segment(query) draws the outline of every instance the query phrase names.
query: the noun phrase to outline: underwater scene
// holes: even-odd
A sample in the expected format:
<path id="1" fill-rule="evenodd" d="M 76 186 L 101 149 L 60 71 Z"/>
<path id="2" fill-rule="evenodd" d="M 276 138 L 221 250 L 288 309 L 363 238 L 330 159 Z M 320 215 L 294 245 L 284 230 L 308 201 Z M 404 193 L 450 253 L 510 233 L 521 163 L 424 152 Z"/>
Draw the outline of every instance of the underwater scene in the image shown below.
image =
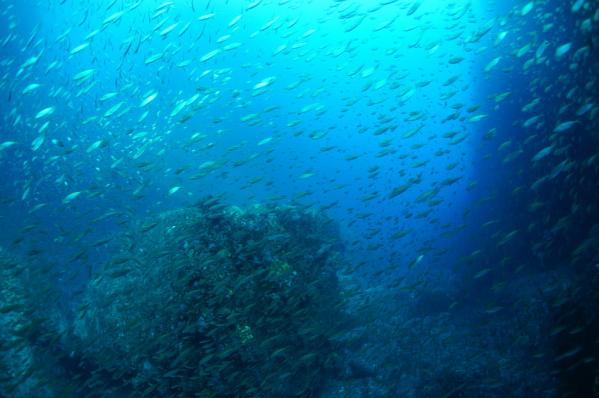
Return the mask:
<path id="1" fill-rule="evenodd" d="M 0 398 L 372 398 L 599 397 L 599 0 L 0 0 Z"/>

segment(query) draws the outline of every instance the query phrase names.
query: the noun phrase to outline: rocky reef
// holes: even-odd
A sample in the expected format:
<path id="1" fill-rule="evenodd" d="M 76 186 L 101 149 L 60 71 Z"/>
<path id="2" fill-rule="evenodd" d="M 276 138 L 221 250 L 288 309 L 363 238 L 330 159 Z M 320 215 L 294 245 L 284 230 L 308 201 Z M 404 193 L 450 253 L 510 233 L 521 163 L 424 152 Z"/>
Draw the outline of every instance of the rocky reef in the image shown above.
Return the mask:
<path id="1" fill-rule="evenodd" d="M 55 322 L 60 319 L 48 303 L 56 302 L 56 296 L 49 282 L 49 269 L 15 256 L 4 249 L 0 247 L 0 397 L 32 397 L 41 398 L 58 396 L 58 392 L 67 391 L 69 383 L 57 365 L 60 356 L 55 356 L 52 347 L 61 339 L 61 334 L 56 332 L 58 328 Z"/>
<path id="2" fill-rule="evenodd" d="M 137 225 L 133 230 L 124 234 L 119 252 L 93 276 L 77 309 L 71 338 L 74 349 L 96 379 L 94 383 L 87 382 L 88 395 L 105 390 L 108 379 L 115 392 L 133 396 L 180 397 L 317 397 L 335 377 L 344 377 L 346 333 L 352 322 L 346 310 L 347 299 L 336 274 L 343 265 L 336 225 L 321 213 L 294 207 L 256 206 L 245 209 L 221 205 L 216 199 L 208 199 L 193 207 L 167 212 Z"/>

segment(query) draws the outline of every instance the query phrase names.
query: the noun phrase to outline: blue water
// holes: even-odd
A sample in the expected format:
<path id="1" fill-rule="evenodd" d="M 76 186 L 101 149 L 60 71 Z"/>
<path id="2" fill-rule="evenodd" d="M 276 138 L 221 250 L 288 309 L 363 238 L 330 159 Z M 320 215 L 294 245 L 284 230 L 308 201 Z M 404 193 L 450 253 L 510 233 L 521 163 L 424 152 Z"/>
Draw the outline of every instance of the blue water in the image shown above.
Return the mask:
<path id="1" fill-rule="evenodd" d="M 352 354 L 375 374 L 322 392 L 320 396 L 500 397 L 589 397 L 599 394 L 597 284 L 599 230 L 597 46 L 598 5 L 596 1 L 523 1 L 353 0 L 171 1 L 95 0 L 29 1 L 0 0 L 0 222 L 0 245 L 28 265 L 28 273 L 39 273 L 57 295 L 47 311 L 67 324 L 91 280 L 119 250 L 121 237 L 161 212 L 193 206 L 209 195 L 242 209 L 257 204 L 291 206 L 323 211 L 339 226 L 344 256 L 361 297 L 369 297 L 373 311 L 361 321 L 368 337 Z M 38 392 L 26 386 L 21 389 L 0 388 L 0 395 L 52 396 L 52 386 Z M 147 396 L 178 396 L 156 390 Z"/>

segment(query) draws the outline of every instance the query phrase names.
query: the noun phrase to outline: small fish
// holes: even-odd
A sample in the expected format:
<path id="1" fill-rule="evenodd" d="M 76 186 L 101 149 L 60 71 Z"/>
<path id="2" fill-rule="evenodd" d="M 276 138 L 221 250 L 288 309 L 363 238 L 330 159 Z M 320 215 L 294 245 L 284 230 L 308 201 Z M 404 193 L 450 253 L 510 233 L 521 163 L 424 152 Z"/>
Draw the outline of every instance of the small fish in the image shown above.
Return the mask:
<path id="1" fill-rule="evenodd" d="M 121 101 L 113 106 L 104 113 L 104 117 L 109 117 L 118 111 L 119 109 L 125 102 Z"/>
<path id="2" fill-rule="evenodd" d="M 472 122 L 478 122 L 483 120 L 489 117 L 485 114 L 479 114 L 481 115 L 476 115 L 470 118 L 469 121 Z"/>
<path id="3" fill-rule="evenodd" d="M 146 58 L 144 62 L 147 65 L 151 64 L 161 59 L 164 55 L 164 53 L 157 53 L 159 54 L 155 54 Z"/>
<path id="4" fill-rule="evenodd" d="M 111 238 L 104 238 L 106 239 L 101 239 L 91 244 L 92 247 L 99 247 L 104 245 L 108 243 L 113 239 Z"/>
<path id="5" fill-rule="evenodd" d="M 200 58 L 200 62 L 205 62 L 209 60 L 215 56 L 220 52 L 220 49 L 215 49 L 205 54 Z"/>
<path id="6" fill-rule="evenodd" d="M 24 95 L 29 93 L 41 87 L 41 84 L 36 83 L 32 83 L 25 87 L 23 91 L 22 92 Z"/>
<path id="7" fill-rule="evenodd" d="M 116 22 L 124 15 L 126 10 L 122 10 L 111 15 L 105 19 L 104 20 L 102 23 L 103 27 Z"/>
<path id="8" fill-rule="evenodd" d="M 410 16 L 414 14 L 420 7 L 423 1 L 421 0 L 417 0 L 419 1 L 415 1 L 409 9 L 408 8 L 407 16 Z"/>
<path id="9" fill-rule="evenodd" d="M 131 269 L 119 269 L 121 270 L 116 270 L 109 273 L 108 274 L 109 277 L 114 278 L 119 278 L 124 276 L 130 273 L 131 271 Z"/>
<path id="10" fill-rule="evenodd" d="M 106 145 L 106 141 L 102 139 L 98 140 L 92 144 L 87 148 L 86 153 L 90 153 L 97 149 Z"/>
<path id="11" fill-rule="evenodd" d="M 158 92 L 156 91 L 151 91 L 151 92 L 146 95 L 146 96 L 142 101 L 139 106 L 141 108 L 146 106 L 152 102 L 157 98 L 158 94 Z"/>
<path id="12" fill-rule="evenodd" d="M 277 78 L 273 76 L 264 79 L 258 83 L 253 86 L 253 89 L 256 90 L 266 87 L 272 84 L 276 79 Z"/>
<path id="13" fill-rule="evenodd" d="M 395 187 L 393 190 L 392 190 L 388 197 L 390 199 L 400 195 L 405 192 L 410 188 L 410 185 L 406 184 Z"/>
<path id="14" fill-rule="evenodd" d="M 203 21 L 213 18 L 216 14 L 214 13 L 208 13 L 210 14 L 205 14 L 198 17 L 198 20 Z"/>
<path id="15" fill-rule="evenodd" d="M 299 179 L 306 179 L 311 177 L 315 175 L 313 172 L 308 172 L 301 174 L 299 177 Z"/>
<path id="16" fill-rule="evenodd" d="M 409 130 L 402 135 L 402 138 L 405 139 L 409 138 L 415 135 L 420 131 L 421 131 L 424 126 L 425 125 L 421 125 L 419 126 Z"/>
<path id="17" fill-rule="evenodd" d="M 67 195 L 62 201 L 63 204 L 67 204 L 69 203 L 76 198 L 81 195 L 82 192 L 80 191 L 76 191 Z"/>
<path id="18" fill-rule="evenodd" d="M 203 162 L 199 167 L 200 170 L 210 169 L 215 167 L 216 166 L 216 162 L 214 161 L 205 161 L 207 162 Z"/>
<path id="19" fill-rule="evenodd" d="M 533 158 L 533 162 L 537 162 L 542 159 L 551 154 L 554 148 L 554 145 L 551 145 L 540 150 Z"/>
<path id="20" fill-rule="evenodd" d="M 531 48 L 531 44 L 529 43 L 528 43 L 516 51 L 516 57 L 520 58 L 526 54 Z"/>
<path id="21" fill-rule="evenodd" d="M 489 273 L 492 270 L 489 268 L 485 268 L 477 273 L 474 277 L 474 279 L 478 279 Z"/>
<path id="22" fill-rule="evenodd" d="M 559 58 L 566 54 L 571 49 L 572 45 L 571 43 L 567 43 L 558 47 L 555 52 L 555 57 L 558 58 Z"/>
<path id="23" fill-rule="evenodd" d="M 49 116 L 55 112 L 55 107 L 48 107 L 43 109 L 36 114 L 35 119 L 40 119 Z"/>
<path id="24" fill-rule="evenodd" d="M 498 33 L 494 43 L 495 47 L 496 46 L 502 42 L 505 38 L 509 32 L 507 31 L 503 31 L 499 33 Z"/>
<path id="25" fill-rule="evenodd" d="M 527 128 L 532 126 L 536 124 L 536 123 L 540 121 L 541 117 L 539 114 L 528 119 L 523 123 L 523 127 Z"/>
<path id="26" fill-rule="evenodd" d="M 191 22 L 189 22 L 179 31 L 178 36 L 180 37 L 187 32 L 190 26 L 191 26 Z"/>
<path id="27" fill-rule="evenodd" d="M 89 42 L 85 42 L 80 45 L 77 46 L 70 51 L 70 55 L 74 55 L 78 53 L 88 47 L 89 47 L 90 43 Z"/>
<path id="28" fill-rule="evenodd" d="M 537 59 L 541 58 L 543 54 L 548 47 L 549 46 L 549 42 L 546 40 L 544 40 L 536 51 L 535 56 Z"/>
<path id="29" fill-rule="evenodd" d="M 498 312 L 502 310 L 505 307 L 501 306 L 487 306 L 485 310 L 485 312 L 489 314 L 493 314 Z"/>
<path id="30" fill-rule="evenodd" d="M 488 63 L 484 69 L 484 71 L 488 73 L 489 72 L 498 64 L 502 57 L 500 56 L 495 58 Z"/>
<path id="31" fill-rule="evenodd" d="M 554 362 L 557 362 L 562 360 L 573 356 L 577 354 L 581 351 L 582 351 L 582 347 L 580 346 L 576 346 L 578 347 L 573 348 L 554 358 Z"/>
<path id="32" fill-rule="evenodd" d="M 262 0 L 256 0 L 251 3 L 247 5 L 246 10 L 248 10 L 252 9 L 256 7 L 260 4 Z"/>
<path id="33" fill-rule="evenodd" d="M 0 151 L 1 151 L 17 144 L 17 142 L 13 141 L 6 141 L 1 144 L 0 145 Z"/>
<path id="34" fill-rule="evenodd" d="M 238 23 L 242 16 L 243 15 L 238 15 L 231 20 L 228 25 L 230 27 L 232 27 Z"/>
<path id="35" fill-rule="evenodd" d="M 230 51 L 234 49 L 238 48 L 243 44 L 239 42 L 234 42 L 224 46 L 223 49 L 225 51 Z"/>
<path id="36" fill-rule="evenodd" d="M 109 10 L 116 4 L 117 0 L 112 0 L 108 5 L 106 8 L 107 12 Z"/>
<path id="37" fill-rule="evenodd" d="M 423 260 L 424 256 L 423 254 L 420 254 L 417 258 L 410 262 L 410 265 L 409 263 L 408 268 L 412 268 L 419 264 L 422 260 Z"/>
<path id="38" fill-rule="evenodd" d="M 521 13 L 519 13 L 523 16 L 525 16 L 531 12 L 534 7 L 534 1 L 530 1 L 529 3 L 525 4 L 521 10 Z"/>
<path id="39" fill-rule="evenodd" d="M 88 40 L 93 38 L 94 37 L 99 33 L 100 33 L 100 29 L 96 29 L 88 34 L 84 39 L 84 40 Z"/>
<path id="40" fill-rule="evenodd" d="M 101 102 L 103 102 L 113 98 L 117 96 L 119 94 L 116 92 L 111 92 L 102 96 L 99 100 Z"/>
<path id="41" fill-rule="evenodd" d="M 519 230 L 515 229 L 517 230 L 513 230 L 507 234 L 499 241 L 497 245 L 498 247 L 501 246 L 505 244 L 515 237 L 519 232 Z"/>
<path id="42" fill-rule="evenodd" d="M 169 196 L 172 195 L 181 189 L 181 187 L 179 186 L 175 186 L 171 188 L 168 193 Z"/>
<path id="43" fill-rule="evenodd" d="M 141 232 L 144 233 L 145 233 L 151 230 L 157 226 L 159 224 L 156 222 L 151 222 L 153 223 L 148 223 L 143 225 L 141 228 Z"/>
<path id="44" fill-rule="evenodd" d="M 580 123 L 577 121 L 568 121 L 560 123 L 554 128 L 553 132 L 558 133 L 566 131 L 570 129 L 577 123 Z"/>
<path id="45" fill-rule="evenodd" d="M 175 29 L 178 25 L 178 23 L 174 23 L 169 26 L 165 28 L 160 32 L 160 36 L 163 37 L 165 37 L 169 33 Z"/>
<path id="46" fill-rule="evenodd" d="M 578 0 L 572 5 L 571 10 L 573 13 L 577 13 L 584 5 L 586 0 Z"/>
<path id="47" fill-rule="evenodd" d="M 23 308 L 23 305 L 18 303 L 13 303 L 15 304 L 10 304 L 0 307 L 0 314 L 7 314 L 7 313 L 19 310 Z"/>
<path id="48" fill-rule="evenodd" d="M 78 73 L 73 76 L 73 80 L 79 83 L 81 83 L 87 80 L 92 77 L 95 73 L 95 69 L 88 69 Z"/>
<path id="49" fill-rule="evenodd" d="M 43 49 L 42 51 L 39 55 L 30 57 L 23 63 L 17 73 L 17 76 L 19 76 L 27 69 L 37 64 L 39 61 L 43 53 Z"/>
<path id="50" fill-rule="evenodd" d="M 594 104 L 592 103 L 587 103 L 583 105 L 576 111 L 576 115 L 579 116 L 581 116 L 585 114 L 591 110 L 592 108 L 593 110 Z"/>
<path id="51" fill-rule="evenodd" d="M 183 61 L 182 61 L 175 66 L 182 68 L 183 68 L 190 65 L 192 62 L 192 60 L 191 59 L 187 59 Z"/>
<path id="52" fill-rule="evenodd" d="M 261 146 L 266 144 L 272 141 L 273 139 L 272 137 L 268 137 L 264 139 L 263 139 L 256 144 L 259 146 Z"/>
<path id="53" fill-rule="evenodd" d="M 36 138 L 35 138 L 31 145 L 32 149 L 32 151 L 36 151 L 41 147 L 45 140 L 45 134 L 41 134 Z"/>

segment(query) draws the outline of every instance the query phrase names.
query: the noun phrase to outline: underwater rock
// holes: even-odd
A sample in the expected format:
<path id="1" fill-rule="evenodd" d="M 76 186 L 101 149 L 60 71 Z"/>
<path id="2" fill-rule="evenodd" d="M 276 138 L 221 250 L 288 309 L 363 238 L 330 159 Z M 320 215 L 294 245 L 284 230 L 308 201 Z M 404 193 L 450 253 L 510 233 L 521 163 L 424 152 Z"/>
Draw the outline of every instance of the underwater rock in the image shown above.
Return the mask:
<path id="1" fill-rule="evenodd" d="M 80 341 L 81 355 L 112 375 L 112 379 L 143 396 L 212 397 L 316 397 L 342 368 L 344 333 L 351 321 L 345 309 L 345 300 L 336 275 L 343 262 L 337 247 L 339 238 L 336 226 L 323 214 L 294 207 L 255 206 L 247 209 L 225 206 L 210 198 L 195 207 L 166 212 L 125 234 L 121 251 L 88 284 L 74 327 L 74 334 Z"/>
<path id="2" fill-rule="evenodd" d="M 58 396 L 58 392 L 64 391 L 69 382 L 61 383 L 55 367 L 55 358 L 49 358 L 47 344 L 54 339 L 58 340 L 60 336 L 51 331 L 55 328 L 50 320 L 55 314 L 48 307 L 47 303 L 52 301 L 51 291 L 32 265 L 14 256 L 0 246 L 0 397 L 32 397 L 41 398 Z M 42 306 L 43 301 L 46 305 Z"/>

